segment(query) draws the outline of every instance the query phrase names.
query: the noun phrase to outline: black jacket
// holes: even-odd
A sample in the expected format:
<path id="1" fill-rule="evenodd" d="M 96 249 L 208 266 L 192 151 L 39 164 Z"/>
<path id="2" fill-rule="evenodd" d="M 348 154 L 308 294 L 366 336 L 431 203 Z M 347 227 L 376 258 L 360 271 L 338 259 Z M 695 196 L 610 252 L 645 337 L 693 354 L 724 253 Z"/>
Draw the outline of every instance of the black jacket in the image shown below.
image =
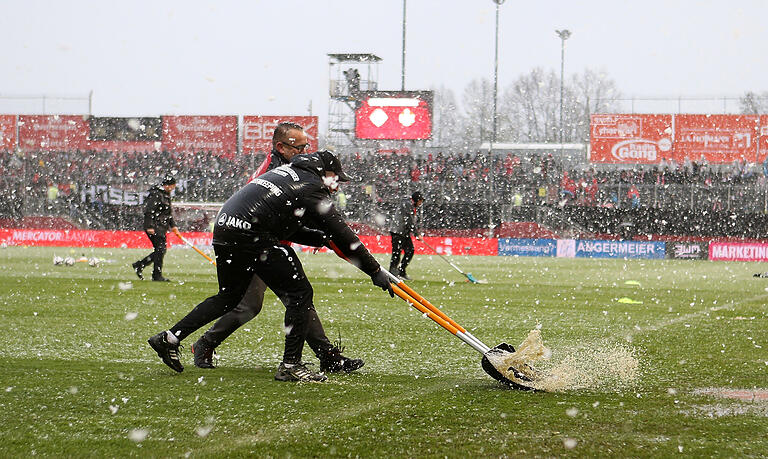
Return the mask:
<path id="1" fill-rule="evenodd" d="M 389 232 L 399 234 L 404 236 L 408 236 L 412 233 L 418 236 L 419 232 L 418 217 L 418 213 L 411 198 L 403 198 L 400 202 L 389 223 Z"/>
<path id="2" fill-rule="evenodd" d="M 265 159 L 249 178 L 249 182 L 261 175 L 273 169 L 282 165 L 288 164 L 290 162 L 279 152 L 273 148 L 269 155 Z"/>
<path id="3" fill-rule="evenodd" d="M 317 246 L 328 245 L 331 240 L 345 256 L 364 272 L 371 275 L 379 269 L 379 264 L 348 226 L 333 204 L 330 194 L 321 177 L 326 173 L 318 154 L 295 155 L 288 165 L 281 166 L 254 179 L 225 202 L 217 218 L 213 234 L 213 243 L 221 245 L 247 244 L 251 245 L 274 244 L 281 240 L 288 240 L 303 244 Z M 314 229 L 306 229 L 307 224 Z"/>
<path id="4" fill-rule="evenodd" d="M 172 216 L 171 199 L 171 195 L 158 185 L 149 188 L 149 194 L 145 201 L 145 206 L 143 228 L 145 230 L 152 228 L 157 233 L 164 233 L 168 232 L 169 228 L 177 226 Z"/>

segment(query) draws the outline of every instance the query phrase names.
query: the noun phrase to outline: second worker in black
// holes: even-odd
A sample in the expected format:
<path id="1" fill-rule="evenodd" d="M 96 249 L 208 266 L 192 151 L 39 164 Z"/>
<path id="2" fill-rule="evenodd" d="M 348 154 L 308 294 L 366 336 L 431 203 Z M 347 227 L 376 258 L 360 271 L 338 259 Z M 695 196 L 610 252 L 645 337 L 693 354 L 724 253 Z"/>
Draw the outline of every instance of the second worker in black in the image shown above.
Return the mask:
<path id="1" fill-rule="evenodd" d="M 306 335 L 307 319 L 314 308 L 312 287 L 294 250 L 280 240 L 286 240 L 312 246 L 334 246 L 346 258 L 371 277 L 373 284 L 393 295 L 389 277 L 349 227 L 332 203 L 331 192 L 338 188 L 338 181 L 348 180 L 337 157 L 330 151 L 295 156 L 288 165 L 281 166 L 256 178 L 226 201 L 217 217 L 213 235 L 213 245 L 217 260 L 218 293 L 200 303 L 174 326 L 151 337 L 149 343 L 166 365 L 178 372 L 184 371 L 179 356 L 179 342 L 196 330 L 235 307 L 245 294 L 253 275 L 257 274 L 286 306 L 284 323 L 286 332 L 284 354 L 274 379 L 282 381 L 323 381 L 328 378 L 322 373 L 315 373 L 304 365 L 301 358 Z M 305 228 L 302 223 L 308 220 L 320 231 Z"/>

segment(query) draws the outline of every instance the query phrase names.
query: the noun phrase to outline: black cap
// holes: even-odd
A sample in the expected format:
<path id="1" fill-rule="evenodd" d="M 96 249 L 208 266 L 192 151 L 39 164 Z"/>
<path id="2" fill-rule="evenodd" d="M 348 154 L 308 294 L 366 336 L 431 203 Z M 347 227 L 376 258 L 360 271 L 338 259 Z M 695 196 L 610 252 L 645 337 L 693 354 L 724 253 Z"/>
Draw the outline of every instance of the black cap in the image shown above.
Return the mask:
<path id="1" fill-rule="evenodd" d="M 425 199 L 424 198 L 423 194 L 419 191 L 416 191 L 412 193 L 411 198 L 414 202 L 422 201 Z"/>
<path id="2" fill-rule="evenodd" d="M 161 183 L 163 185 L 172 185 L 176 184 L 176 178 L 171 175 L 166 175 L 163 179 Z"/>
<path id="3" fill-rule="evenodd" d="M 338 177 L 339 181 L 343 182 L 347 182 L 352 180 L 342 169 L 341 163 L 337 156 L 332 152 L 328 150 L 323 150 L 318 152 L 318 154 L 322 162 L 323 162 L 324 170 L 334 172 Z"/>

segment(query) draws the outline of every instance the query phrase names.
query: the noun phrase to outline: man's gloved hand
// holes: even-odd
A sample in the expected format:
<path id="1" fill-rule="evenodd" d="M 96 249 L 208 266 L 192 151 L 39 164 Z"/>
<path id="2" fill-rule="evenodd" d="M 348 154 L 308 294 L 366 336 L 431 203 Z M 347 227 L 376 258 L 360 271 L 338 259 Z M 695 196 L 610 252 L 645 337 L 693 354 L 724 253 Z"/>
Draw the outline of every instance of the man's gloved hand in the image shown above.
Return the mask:
<path id="1" fill-rule="evenodd" d="M 376 272 L 371 277 L 373 284 L 385 291 L 388 291 L 391 297 L 394 297 L 394 292 L 392 288 L 389 276 L 381 268 Z"/>

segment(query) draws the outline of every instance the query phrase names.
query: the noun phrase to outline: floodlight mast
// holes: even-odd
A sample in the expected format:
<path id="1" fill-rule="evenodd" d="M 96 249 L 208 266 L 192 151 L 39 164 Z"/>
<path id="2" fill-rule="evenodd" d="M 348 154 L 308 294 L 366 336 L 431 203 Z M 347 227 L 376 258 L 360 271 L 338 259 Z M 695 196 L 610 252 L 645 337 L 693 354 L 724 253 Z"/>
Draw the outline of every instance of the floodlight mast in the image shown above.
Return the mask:
<path id="1" fill-rule="evenodd" d="M 405 92 L 405 78 L 406 70 L 405 72 L 406 64 L 406 20 L 406 0 L 403 0 L 403 8 L 402 31 L 402 52 L 401 75 L 401 90 Z"/>
<path id="2" fill-rule="evenodd" d="M 506 0 L 493 0 L 496 5 L 495 28 L 495 44 L 494 67 L 493 107 L 492 118 L 492 134 L 489 149 L 489 182 L 490 186 L 489 207 L 489 230 L 493 229 L 493 214 L 492 210 L 493 194 L 494 185 L 493 148 L 494 144 L 497 140 L 497 131 L 498 115 L 497 111 L 498 77 L 498 60 L 499 38 L 499 22 L 500 6 Z"/>
<path id="3" fill-rule="evenodd" d="M 563 120 L 563 110 L 564 88 L 564 53 L 565 41 L 571 36 L 571 32 L 566 29 L 561 30 L 555 30 L 556 34 L 560 37 L 561 41 L 561 70 L 560 93 L 560 117 L 559 142 L 561 145 L 561 151 L 564 139 Z"/>

